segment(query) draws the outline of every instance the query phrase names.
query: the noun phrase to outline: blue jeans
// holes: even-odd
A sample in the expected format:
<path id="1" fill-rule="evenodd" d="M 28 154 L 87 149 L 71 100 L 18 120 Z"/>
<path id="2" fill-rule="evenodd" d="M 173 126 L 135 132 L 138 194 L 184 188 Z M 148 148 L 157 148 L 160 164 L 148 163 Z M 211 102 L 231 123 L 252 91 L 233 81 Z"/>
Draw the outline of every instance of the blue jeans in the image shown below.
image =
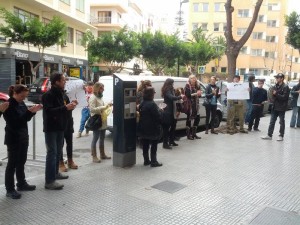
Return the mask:
<path id="1" fill-rule="evenodd" d="M 79 132 L 81 132 L 82 133 L 84 129 L 86 121 L 87 121 L 90 116 L 90 112 L 89 108 L 83 108 L 81 111 L 81 116 L 80 127 Z"/>
<path id="2" fill-rule="evenodd" d="M 99 143 L 99 147 L 102 148 L 104 147 L 104 141 L 105 137 L 106 129 L 102 129 L 104 130 L 97 130 L 93 131 L 93 137 L 92 141 L 91 146 L 92 149 L 96 149 L 96 142 L 97 144 L 98 139 L 100 139 Z"/>
<path id="3" fill-rule="evenodd" d="M 245 123 L 249 123 L 251 118 L 251 114 L 253 106 L 252 105 L 252 101 L 250 100 L 245 101 L 247 102 L 247 109 L 245 117 Z"/>
<path id="4" fill-rule="evenodd" d="M 290 123 L 290 127 L 295 127 L 295 125 L 298 127 L 300 127 L 300 107 L 296 106 L 297 107 L 293 107 L 292 115 Z"/>
<path id="5" fill-rule="evenodd" d="M 278 111 L 273 109 L 271 113 L 270 123 L 269 125 L 268 132 L 268 136 L 272 137 L 274 131 L 275 125 L 277 118 L 279 116 L 280 130 L 279 129 L 280 136 L 284 137 L 285 125 L 285 111 Z"/>
<path id="6" fill-rule="evenodd" d="M 64 132 L 62 131 L 58 131 L 54 132 L 45 132 L 45 140 L 47 152 L 46 158 L 45 179 L 46 183 L 50 183 L 54 182 L 58 173 L 59 165 L 60 154 L 62 153 L 64 138 Z"/>

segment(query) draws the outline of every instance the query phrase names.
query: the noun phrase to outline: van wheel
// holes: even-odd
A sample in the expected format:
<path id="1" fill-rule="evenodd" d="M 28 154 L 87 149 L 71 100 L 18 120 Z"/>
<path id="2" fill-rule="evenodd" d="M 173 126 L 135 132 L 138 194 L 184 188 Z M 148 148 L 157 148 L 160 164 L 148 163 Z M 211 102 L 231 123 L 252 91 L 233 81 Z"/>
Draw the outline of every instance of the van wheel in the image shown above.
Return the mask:
<path id="1" fill-rule="evenodd" d="M 218 128 L 220 126 L 221 118 L 222 118 L 219 112 L 218 111 L 214 121 L 214 128 Z"/>

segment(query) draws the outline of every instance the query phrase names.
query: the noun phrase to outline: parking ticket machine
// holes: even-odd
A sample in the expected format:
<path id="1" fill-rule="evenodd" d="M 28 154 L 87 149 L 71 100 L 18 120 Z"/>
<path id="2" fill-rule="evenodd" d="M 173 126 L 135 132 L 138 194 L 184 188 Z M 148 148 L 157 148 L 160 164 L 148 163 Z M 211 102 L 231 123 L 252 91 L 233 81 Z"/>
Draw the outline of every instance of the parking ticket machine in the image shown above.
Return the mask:
<path id="1" fill-rule="evenodd" d="M 113 79 L 113 100 L 114 98 L 113 105 L 113 165 L 119 167 L 124 167 L 131 166 L 136 164 L 136 104 L 137 82 L 133 80 L 130 76 L 126 75 L 122 75 L 114 74 Z"/>

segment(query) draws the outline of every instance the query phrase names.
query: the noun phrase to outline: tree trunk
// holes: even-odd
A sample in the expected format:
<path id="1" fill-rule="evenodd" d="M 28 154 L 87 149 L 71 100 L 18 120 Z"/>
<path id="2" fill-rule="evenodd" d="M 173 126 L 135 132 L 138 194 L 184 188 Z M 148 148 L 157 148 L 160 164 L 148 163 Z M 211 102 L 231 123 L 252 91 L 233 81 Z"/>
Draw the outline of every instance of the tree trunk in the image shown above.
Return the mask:
<path id="1" fill-rule="evenodd" d="M 226 56 L 227 56 L 228 72 L 229 76 L 228 77 L 228 81 L 232 83 L 233 77 L 236 73 L 236 65 L 238 54 L 231 52 L 227 52 Z"/>

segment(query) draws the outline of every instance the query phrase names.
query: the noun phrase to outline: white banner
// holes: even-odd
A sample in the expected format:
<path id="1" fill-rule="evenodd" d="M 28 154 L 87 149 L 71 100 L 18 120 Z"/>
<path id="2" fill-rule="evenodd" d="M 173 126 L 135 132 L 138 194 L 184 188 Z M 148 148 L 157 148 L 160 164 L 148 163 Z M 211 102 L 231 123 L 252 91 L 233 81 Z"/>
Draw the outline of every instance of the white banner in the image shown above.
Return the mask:
<path id="1" fill-rule="evenodd" d="M 249 99 L 249 83 L 228 83 L 227 86 L 228 89 L 227 94 L 227 99 L 230 100 L 242 100 Z"/>

